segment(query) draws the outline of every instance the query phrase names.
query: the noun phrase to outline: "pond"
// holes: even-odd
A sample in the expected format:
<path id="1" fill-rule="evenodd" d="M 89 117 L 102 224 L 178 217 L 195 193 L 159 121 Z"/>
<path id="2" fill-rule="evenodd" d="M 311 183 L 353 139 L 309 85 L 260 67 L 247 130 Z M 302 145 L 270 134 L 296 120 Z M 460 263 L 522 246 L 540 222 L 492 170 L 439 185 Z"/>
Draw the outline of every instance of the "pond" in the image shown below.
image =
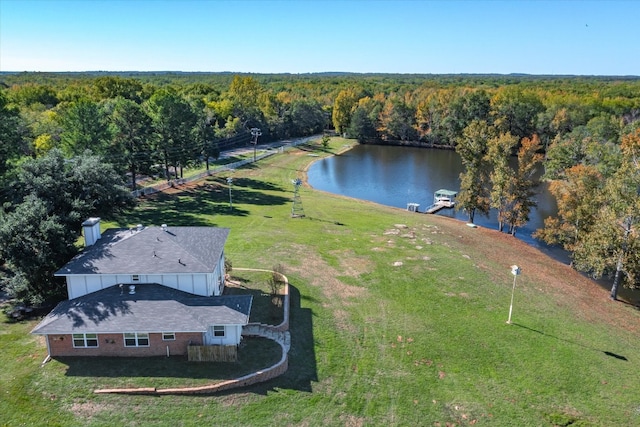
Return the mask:
<path id="1" fill-rule="evenodd" d="M 443 189 L 459 191 L 462 165 L 459 155 L 454 150 L 447 150 L 358 144 L 350 150 L 340 155 L 322 159 L 314 163 L 308 171 L 308 182 L 314 188 L 333 193 L 370 201 L 384 205 L 406 209 L 408 203 L 418 203 L 422 212 L 433 203 L 434 192 Z M 551 247 L 531 236 L 535 231 L 543 226 L 544 219 L 557 213 L 557 205 L 555 199 L 549 192 L 547 183 L 540 183 L 535 198 L 537 205 L 531 212 L 529 224 L 517 230 L 516 237 L 537 248 L 559 261 L 568 264 L 570 260 L 568 253 L 559 247 Z M 480 226 L 497 229 L 496 211 L 492 211 L 488 217 L 476 215 L 473 221 Z M 618 294 L 619 298 L 633 304 L 640 304 L 640 290 L 620 289 Z M 436 214 L 446 216 L 467 222 L 468 218 L 464 212 L 453 209 L 443 209 Z M 605 289 L 610 290 L 612 278 L 604 278 L 595 282 Z M 539 169 L 538 176 L 543 172 Z"/>
<path id="2" fill-rule="evenodd" d="M 314 188 L 333 193 L 366 200 L 389 206 L 406 209 L 408 203 L 418 203 L 421 213 L 433 202 L 435 191 L 442 189 L 460 191 L 460 174 L 463 169 L 459 155 L 454 150 L 427 149 L 421 148 L 372 145 L 357 145 L 342 155 L 325 158 L 313 164 L 308 171 L 308 182 Z M 529 223 L 517 230 L 516 236 L 530 244 L 546 251 L 554 250 L 531 236 L 535 230 L 543 226 L 544 219 L 557 213 L 555 198 L 550 194 L 546 182 L 538 185 L 536 197 L 537 207 L 532 210 Z M 497 229 L 498 225 L 496 213 L 493 209 L 488 217 L 476 214 L 474 222 L 480 226 Z M 469 219 L 462 210 L 450 209 L 442 209 L 436 214 L 458 219 L 465 222 Z M 567 259 L 565 254 L 557 253 L 563 260 Z"/>

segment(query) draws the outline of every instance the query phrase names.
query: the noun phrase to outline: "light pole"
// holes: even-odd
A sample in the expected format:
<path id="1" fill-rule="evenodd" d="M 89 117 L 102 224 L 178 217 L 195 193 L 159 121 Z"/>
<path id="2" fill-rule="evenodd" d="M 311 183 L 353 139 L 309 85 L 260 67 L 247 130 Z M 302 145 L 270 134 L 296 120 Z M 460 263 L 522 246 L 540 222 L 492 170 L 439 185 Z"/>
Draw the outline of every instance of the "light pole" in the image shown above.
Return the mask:
<path id="1" fill-rule="evenodd" d="M 251 134 L 253 138 L 252 144 L 254 145 L 254 163 L 256 160 L 256 150 L 258 137 L 262 135 L 262 133 L 260 129 L 258 128 L 252 128 L 251 130 Z"/>
<path id="2" fill-rule="evenodd" d="M 521 271 L 519 267 L 516 265 L 512 265 L 511 268 L 511 272 L 514 277 L 513 285 L 512 289 L 511 302 L 510 306 L 508 319 L 506 323 L 511 325 L 511 317 L 513 304 L 514 294 L 516 283 L 516 279 L 518 275 L 520 275 Z"/>
<path id="3" fill-rule="evenodd" d="M 233 178 L 229 177 L 228 176 L 227 181 L 229 188 L 229 197 L 230 209 L 232 209 L 232 186 Z"/>

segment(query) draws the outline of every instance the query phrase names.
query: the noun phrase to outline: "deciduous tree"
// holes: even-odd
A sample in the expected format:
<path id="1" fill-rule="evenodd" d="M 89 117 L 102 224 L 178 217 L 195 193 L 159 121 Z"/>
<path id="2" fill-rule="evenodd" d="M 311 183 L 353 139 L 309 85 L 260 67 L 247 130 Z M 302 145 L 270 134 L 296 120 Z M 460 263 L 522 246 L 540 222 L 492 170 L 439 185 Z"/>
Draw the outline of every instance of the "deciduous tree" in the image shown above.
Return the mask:
<path id="1" fill-rule="evenodd" d="M 116 76 L 103 76 L 95 79 L 93 87 L 96 92 L 97 99 L 114 99 L 119 97 L 140 103 L 143 86 L 139 80 L 128 78 L 124 78 Z"/>
<path id="2" fill-rule="evenodd" d="M 0 218 L 0 238 L 3 243 L 0 247 L 0 256 L 7 272 L 1 280 L 6 292 L 19 300 L 35 304 L 51 299 L 62 299 L 64 286 L 60 279 L 53 276 L 54 272 L 67 260 L 75 254 L 74 234 L 68 233 L 62 220 L 56 215 L 51 213 L 47 202 L 34 195 L 29 195 L 15 209 Z"/>
<path id="3" fill-rule="evenodd" d="M 487 93 L 483 90 L 462 90 L 457 92 L 449 103 L 448 108 L 448 112 L 444 117 L 442 121 L 442 125 L 445 131 L 445 136 L 448 141 L 454 141 L 461 135 L 463 130 L 474 120 L 486 121 L 489 119 L 490 105 L 490 99 Z"/>
<path id="4" fill-rule="evenodd" d="M 24 124 L 17 109 L 11 107 L 4 93 L 0 91 L 0 178 L 7 172 L 7 163 L 11 160 L 17 158 L 24 150 L 24 142 L 23 138 L 24 130 Z"/>
<path id="5" fill-rule="evenodd" d="M 416 112 L 414 108 L 410 105 L 401 97 L 397 95 L 391 95 L 386 101 L 379 115 L 379 124 L 378 131 L 384 139 L 391 140 L 397 140 L 406 141 L 417 140 L 417 135 L 415 119 Z"/>
<path id="6" fill-rule="evenodd" d="M 336 97 L 334 103 L 332 115 L 332 120 L 334 127 L 338 133 L 345 133 L 351 121 L 352 115 L 357 105 L 358 99 L 358 95 L 353 88 L 348 88 L 340 91 Z"/>
<path id="7" fill-rule="evenodd" d="M 590 273 L 597 277 L 610 273 L 614 276 L 610 296 L 613 300 L 617 299 L 619 284 L 629 287 L 636 287 L 640 282 L 640 236 L 637 229 L 640 224 L 640 130 L 631 134 L 625 135 L 622 140 L 623 162 L 618 171 L 608 179 L 602 195 L 602 204 L 590 229 L 580 239 L 574 254 L 576 268 Z"/>
<path id="8" fill-rule="evenodd" d="M 493 118 L 494 124 L 499 131 L 503 133 L 509 132 L 520 139 L 526 137 L 532 136 L 536 129 L 536 122 L 538 114 L 545 109 L 538 97 L 533 92 L 526 92 L 518 88 L 511 86 L 506 86 L 499 89 L 491 100 L 491 115 Z"/>
<path id="9" fill-rule="evenodd" d="M 498 227 L 499 231 L 503 231 L 504 226 L 507 221 L 509 215 L 508 211 L 513 208 L 512 204 L 515 179 L 515 174 L 509 162 L 513 149 L 518 143 L 517 138 L 508 133 L 489 139 L 488 143 L 487 158 L 491 171 L 489 175 L 492 184 L 491 189 L 491 207 L 497 210 Z"/>
<path id="10" fill-rule="evenodd" d="M 249 129 L 253 127 L 262 128 L 265 123 L 263 113 L 260 107 L 260 103 L 264 101 L 263 96 L 264 90 L 258 81 L 252 77 L 242 77 L 236 75 L 233 80 L 225 97 L 231 101 L 233 105 L 233 116 L 239 118 L 243 128 Z"/>
<path id="11" fill-rule="evenodd" d="M 317 101 L 302 99 L 292 101 L 290 108 L 286 115 L 286 122 L 288 123 L 289 135 L 293 137 L 315 134 L 321 132 L 325 127 L 327 123 L 324 112 L 321 105 Z"/>
<path id="12" fill-rule="evenodd" d="M 505 220 L 509 227 L 510 234 L 515 235 L 517 228 L 526 224 L 529 220 L 529 216 L 531 209 L 537 205 L 534 199 L 535 193 L 535 188 L 539 183 L 534 177 L 537 168 L 542 160 L 542 156 L 539 152 L 542 148 L 538 136 L 535 135 L 531 138 L 523 138 L 518 153 L 518 164 L 511 189 L 509 199 L 507 213 Z"/>
<path id="13" fill-rule="evenodd" d="M 350 124 L 347 130 L 347 134 L 350 138 L 354 138 L 361 142 L 378 138 L 377 127 L 378 129 L 378 117 L 382 109 L 382 104 L 377 100 L 367 96 L 359 100 L 356 108 L 352 116 Z"/>
<path id="14" fill-rule="evenodd" d="M 489 170 L 486 159 L 489 140 L 494 137 L 494 129 L 485 121 L 476 121 L 466 127 L 456 146 L 456 150 L 460 155 L 464 169 L 460 175 L 461 183 L 456 209 L 463 209 L 468 213 L 469 222 L 473 223 L 476 212 L 488 215 L 490 208 L 490 199 Z"/>
<path id="15" fill-rule="evenodd" d="M 70 159 L 65 159 L 61 151 L 55 148 L 42 157 L 24 162 L 12 187 L 13 204 L 5 204 L 5 210 L 0 219 L 0 257 L 8 274 L 3 279 L 3 283 L 13 296 L 31 302 L 39 302 L 62 295 L 62 283 L 53 279 L 53 273 L 68 260 L 77 250 L 75 243 L 79 236 L 81 222 L 88 217 L 98 215 L 107 217 L 114 213 L 132 206 L 133 202 L 129 191 L 113 168 L 99 157 L 86 153 Z"/>
<path id="16" fill-rule="evenodd" d="M 604 176 L 593 166 L 581 164 L 568 168 L 564 175 L 564 179 L 553 180 L 549 185 L 549 190 L 556 199 L 558 207 L 557 217 L 549 217 L 544 220 L 544 227 L 536 231 L 534 237 L 539 238 L 550 244 L 559 244 L 568 251 L 573 253 L 584 234 L 588 232 L 596 220 L 596 216 L 601 206 L 600 192 L 604 186 Z"/>

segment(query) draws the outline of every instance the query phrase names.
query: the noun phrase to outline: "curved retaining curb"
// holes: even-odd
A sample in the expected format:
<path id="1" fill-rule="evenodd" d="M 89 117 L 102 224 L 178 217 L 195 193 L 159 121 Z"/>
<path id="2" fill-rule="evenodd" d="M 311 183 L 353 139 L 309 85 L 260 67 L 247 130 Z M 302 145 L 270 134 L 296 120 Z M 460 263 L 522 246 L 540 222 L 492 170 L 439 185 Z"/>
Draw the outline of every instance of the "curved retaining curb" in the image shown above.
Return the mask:
<path id="1" fill-rule="evenodd" d="M 282 331 L 289 331 L 289 325 L 290 303 L 289 283 L 288 279 L 283 273 L 278 273 L 283 279 L 284 284 L 283 291 L 284 296 L 283 307 L 283 321 L 278 325 L 273 326 L 264 324 L 251 323 L 246 326 L 261 325 L 275 330 Z M 234 268 L 235 270 L 242 271 L 249 271 L 260 272 L 275 273 L 271 270 L 261 269 L 241 268 Z M 244 329 L 243 332 L 244 335 Z"/>
<path id="2" fill-rule="evenodd" d="M 288 367 L 288 355 L 283 344 L 281 344 L 283 355 L 280 361 L 276 364 L 266 369 L 262 370 L 234 379 L 214 384 L 196 387 L 173 388 L 161 389 L 152 388 L 104 389 L 94 390 L 94 393 L 99 394 L 164 395 L 181 395 L 210 394 L 236 388 L 243 387 L 258 383 L 267 381 L 281 375 L 287 371 Z"/>
<path id="3" fill-rule="evenodd" d="M 274 365 L 270 367 L 235 379 L 198 387 L 170 388 L 164 389 L 148 388 L 135 388 L 101 389 L 93 390 L 97 394 L 119 394 L 142 395 L 179 395 L 202 394 L 210 394 L 236 388 L 239 388 L 270 380 L 285 373 L 288 368 L 288 352 L 290 348 L 289 317 L 289 308 L 290 299 L 288 278 L 279 272 L 284 281 L 283 322 L 277 326 L 255 323 L 249 324 L 243 328 L 243 336 L 258 336 L 274 340 L 282 347 L 282 358 Z M 240 271 L 251 271 L 274 272 L 270 270 L 242 268 L 235 268 Z"/>

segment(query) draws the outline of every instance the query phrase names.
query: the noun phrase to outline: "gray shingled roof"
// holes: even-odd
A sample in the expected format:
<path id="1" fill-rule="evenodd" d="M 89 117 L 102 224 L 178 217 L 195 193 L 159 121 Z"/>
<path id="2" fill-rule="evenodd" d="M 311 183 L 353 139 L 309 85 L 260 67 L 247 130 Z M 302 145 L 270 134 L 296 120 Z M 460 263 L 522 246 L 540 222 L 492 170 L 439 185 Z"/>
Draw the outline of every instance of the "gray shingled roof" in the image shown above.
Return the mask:
<path id="1" fill-rule="evenodd" d="M 130 295 L 128 285 L 121 288 L 117 285 L 70 300 L 64 301 L 54 308 L 31 333 L 38 334 L 107 333 L 138 332 L 205 332 L 210 325 L 244 325 L 248 323 L 253 297 L 249 295 L 206 297 L 201 297 L 157 284 L 136 285 L 135 295 Z"/>
<path id="2" fill-rule="evenodd" d="M 76 274 L 160 274 L 205 273 L 213 272 L 222 254 L 229 232 L 228 228 L 204 227 L 171 227 L 164 231 L 161 227 L 145 227 L 141 231 L 125 229 L 107 229 L 95 244 L 86 248 L 63 267 L 54 274 L 60 276 Z"/>

